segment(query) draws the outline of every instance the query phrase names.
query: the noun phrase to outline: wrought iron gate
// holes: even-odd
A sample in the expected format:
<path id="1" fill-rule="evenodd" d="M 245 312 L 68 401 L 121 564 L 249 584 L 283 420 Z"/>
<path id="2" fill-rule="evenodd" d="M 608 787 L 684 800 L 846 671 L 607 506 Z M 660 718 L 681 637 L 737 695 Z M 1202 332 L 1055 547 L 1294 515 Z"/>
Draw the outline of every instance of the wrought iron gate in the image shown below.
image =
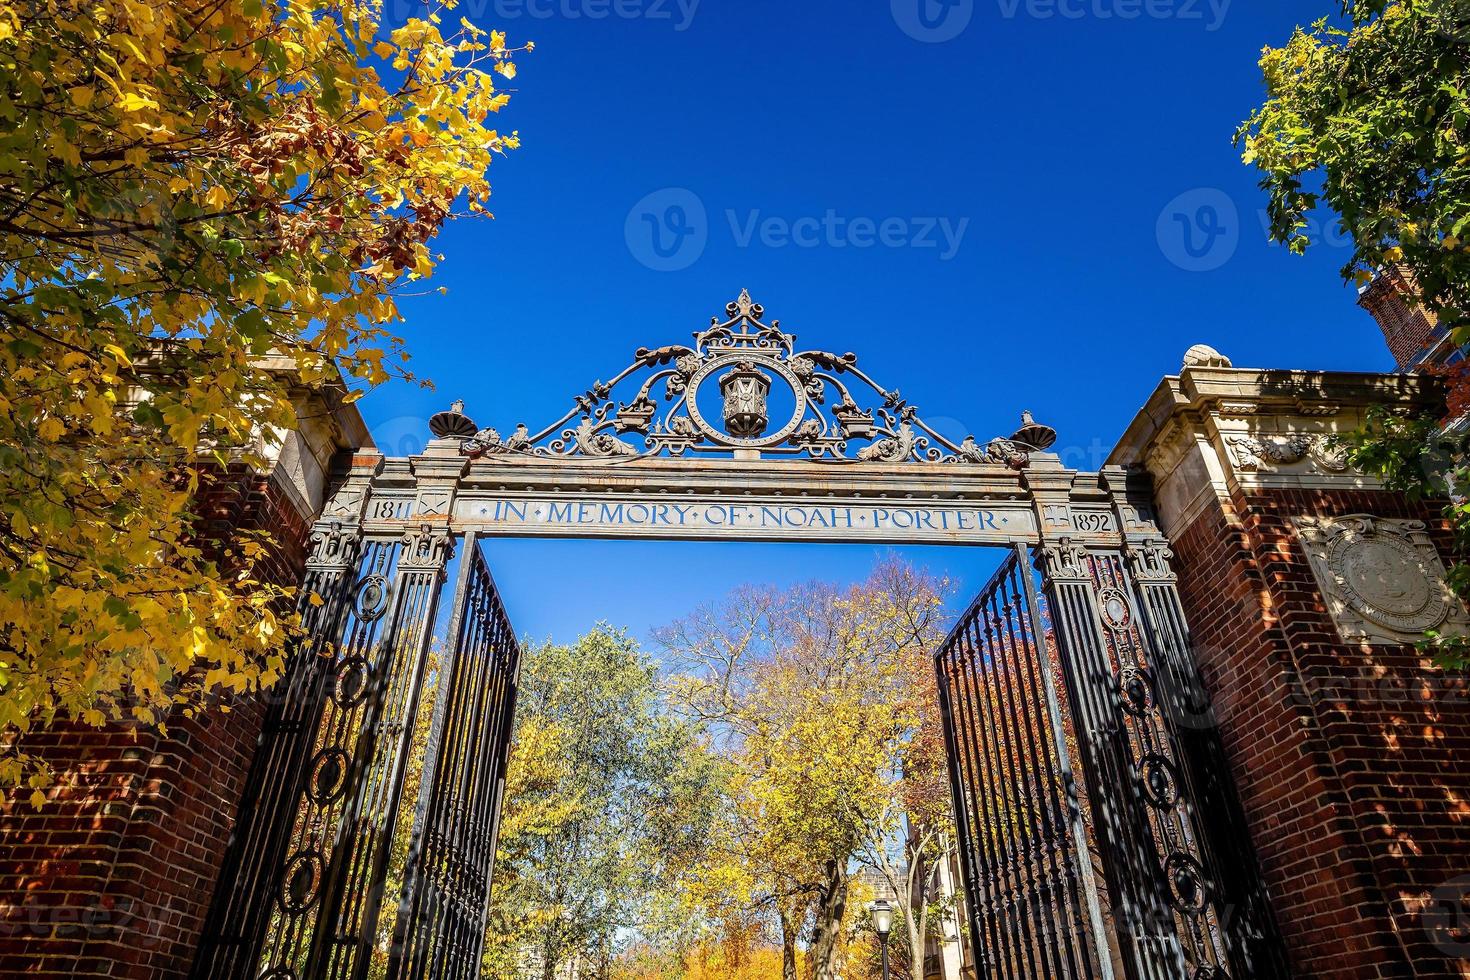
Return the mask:
<path id="1" fill-rule="evenodd" d="M 1126 978 L 1130 980 L 1265 980 L 1289 976 L 1193 658 L 1164 546 L 1137 548 L 1131 573 L 1121 551 L 1092 551 L 1064 540 L 1044 553 L 1046 607 L 1042 608 L 1024 546 L 1017 546 L 947 639 L 936 659 L 971 932 L 983 978 Z M 1103 874 L 1093 874 L 1093 853 Z"/>
<path id="2" fill-rule="evenodd" d="M 452 540 L 447 529 L 425 524 L 396 539 L 366 539 L 334 525 L 315 534 L 301 605 L 309 639 L 295 656 L 278 698 L 271 704 L 193 971 L 196 980 L 361 980 L 371 973 L 395 980 L 457 980 L 477 976 L 519 665 L 519 649 L 474 535 L 467 535 L 443 663 L 432 668 L 430 644 Z M 401 869 L 392 868 L 407 775 L 417 767 L 421 783 L 407 856 Z M 433 711 L 426 746 L 414 746 L 422 711 Z M 390 870 L 402 873 L 402 891 L 389 896 Z M 385 906 L 394 922 L 382 922 Z"/>
<path id="3" fill-rule="evenodd" d="M 471 531 L 466 544 L 468 552 L 460 571 L 449 658 L 442 669 L 449 682 L 444 695 L 436 700 L 394 937 L 389 980 L 470 980 L 479 974 L 513 721 L 520 656 L 514 633 L 484 559 Z"/>
<path id="4" fill-rule="evenodd" d="M 1024 548 L 1017 546 L 962 617 L 936 656 L 938 686 L 955 807 L 967 917 L 981 978 L 1113 978 L 1112 963 L 1083 818 L 1076 791 L 1066 725 L 1053 676 L 1053 664 Z"/>

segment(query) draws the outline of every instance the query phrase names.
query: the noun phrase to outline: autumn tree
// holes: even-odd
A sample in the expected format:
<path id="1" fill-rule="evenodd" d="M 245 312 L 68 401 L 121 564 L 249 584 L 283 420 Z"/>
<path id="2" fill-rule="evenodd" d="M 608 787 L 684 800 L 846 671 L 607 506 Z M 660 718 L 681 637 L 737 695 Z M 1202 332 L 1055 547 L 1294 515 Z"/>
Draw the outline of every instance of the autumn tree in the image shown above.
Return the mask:
<path id="1" fill-rule="evenodd" d="M 489 123 L 509 98 L 495 83 L 516 73 L 507 41 L 433 5 L 396 27 L 385 22 L 381 0 L 257 0 L 202 4 L 187 0 L 98 0 L 85 4 L 0 2 L 0 542 L 0 783 L 13 787 L 29 774 L 16 742 L 27 730 L 63 717 L 94 726 L 122 717 L 150 724 L 216 690 L 253 690 L 279 676 L 286 630 L 284 594 L 256 572 L 269 541 L 257 538 L 204 539 L 194 506 L 203 485 L 228 466 L 261 464 L 261 447 L 295 422 L 289 386 L 351 383 L 352 393 L 406 372 L 400 342 L 392 335 L 397 292 L 434 272 L 431 239 L 448 219 L 486 210 L 490 159 L 518 142 Z"/>
<path id="2" fill-rule="evenodd" d="M 749 588 L 658 633 L 658 638 L 679 675 L 672 691 L 682 710 L 720 734 L 721 748 L 737 769 L 723 833 L 712 850 L 713 871 L 743 884 L 746 902 L 768 911 L 778 924 L 783 948 L 783 977 L 795 980 L 798 943 L 807 945 L 813 975 L 820 980 L 837 977 L 852 928 L 851 873 L 862 855 L 893 854 L 896 840 L 907 840 L 912 816 L 905 800 L 906 775 L 919 776 L 921 767 L 909 765 L 932 693 L 930 655 L 943 619 L 943 584 L 897 562 L 882 564 L 866 582 L 846 590 L 815 583 L 784 592 Z"/>
<path id="3" fill-rule="evenodd" d="M 1324 18 L 1307 29 L 1298 28 L 1282 48 L 1266 48 L 1260 61 L 1267 101 L 1240 127 L 1236 137 L 1247 163 L 1257 166 L 1268 202 L 1272 238 L 1301 253 L 1312 244 L 1309 219 L 1320 206 L 1334 211 L 1354 246 L 1343 276 L 1364 282 L 1385 266 L 1403 262 L 1413 270 L 1425 303 L 1466 340 L 1470 338 L 1470 76 L 1470 7 L 1461 0 L 1340 0 L 1346 26 L 1336 26 Z"/>
<path id="4" fill-rule="evenodd" d="M 570 963 L 603 976 L 610 969 L 624 943 L 639 935 L 674 946 L 687 915 L 681 903 L 691 869 L 699 867 L 722 776 L 721 765 L 703 749 L 696 727 L 664 711 L 657 667 L 626 634 L 601 626 L 570 646 L 545 644 L 525 650 L 492 902 L 485 975 L 498 978 L 539 977 L 551 980 Z"/>
<path id="5" fill-rule="evenodd" d="M 1281 48 L 1266 47 L 1260 62 L 1267 99 L 1236 132 L 1247 163 L 1257 166 L 1267 198 L 1271 237 L 1299 254 L 1311 246 L 1310 219 L 1319 208 L 1331 210 L 1354 244 L 1342 275 L 1363 284 L 1388 265 L 1410 269 L 1422 301 L 1460 344 L 1470 341 L 1470 5 L 1463 0 L 1339 0 L 1344 24 L 1320 20 L 1307 28 L 1298 28 Z M 1354 464 L 1417 496 L 1444 497 L 1450 489 L 1470 486 L 1470 457 L 1461 439 L 1443 437 L 1437 418 L 1405 419 L 1380 409 L 1352 438 Z M 1470 645 L 1463 639 L 1429 635 L 1429 644 L 1446 664 L 1470 664 Z M 1461 501 L 1448 509 L 1463 549 L 1470 540 L 1470 505 Z M 1470 377 L 1461 371 L 1452 376 L 1451 406 L 1470 407 Z M 1470 599 L 1470 570 L 1462 562 L 1452 569 L 1451 582 L 1463 599 Z"/>

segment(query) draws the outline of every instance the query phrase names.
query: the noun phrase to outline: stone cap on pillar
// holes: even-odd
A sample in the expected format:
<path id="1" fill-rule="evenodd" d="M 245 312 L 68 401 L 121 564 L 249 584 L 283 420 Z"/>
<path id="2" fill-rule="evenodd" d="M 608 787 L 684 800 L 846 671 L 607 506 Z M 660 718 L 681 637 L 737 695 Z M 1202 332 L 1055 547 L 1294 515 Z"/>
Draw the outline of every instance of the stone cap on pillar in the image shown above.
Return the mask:
<path id="1" fill-rule="evenodd" d="M 1165 377 L 1123 434 L 1106 463 L 1148 473 L 1154 483 L 1160 526 L 1169 533 L 1184 529 L 1210 502 L 1228 500 L 1235 490 L 1259 487 L 1286 489 L 1381 489 L 1380 482 L 1352 469 L 1336 437 L 1359 427 L 1369 406 L 1386 404 L 1408 412 L 1434 411 L 1443 404 L 1443 390 L 1436 380 L 1421 375 L 1239 368 L 1214 349 L 1199 344 L 1188 351 L 1180 375 Z"/>
<path id="2" fill-rule="evenodd" d="M 293 429 L 277 431 L 259 447 L 269 465 L 268 474 L 307 521 L 313 520 L 321 513 L 329 479 L 353 464 L 352 457 L 377 455 L 375 443 L 357 405 L 348 399 L 349 390 L 340 375 L 318 383 L 301 383 L 295 359 L 281 355 L 268 355 L 257 360 L 257 365 L 286 380 L 297 423 Z"/>

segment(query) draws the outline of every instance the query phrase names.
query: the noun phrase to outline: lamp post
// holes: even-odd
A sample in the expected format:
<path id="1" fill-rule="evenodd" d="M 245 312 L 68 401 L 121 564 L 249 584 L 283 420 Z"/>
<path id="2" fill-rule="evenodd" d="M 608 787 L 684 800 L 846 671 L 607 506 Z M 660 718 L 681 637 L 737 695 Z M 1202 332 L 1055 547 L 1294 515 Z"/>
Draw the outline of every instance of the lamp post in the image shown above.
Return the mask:
<path id="1" fill-rule="evenodd" d="M 880 938 L 882 976 L 883 980 L 889 980 L 888 942 L 893 920 L 893 907 L 887 900 L 879 899 L 872 904 L 872 916 L 874 928 Z"/>

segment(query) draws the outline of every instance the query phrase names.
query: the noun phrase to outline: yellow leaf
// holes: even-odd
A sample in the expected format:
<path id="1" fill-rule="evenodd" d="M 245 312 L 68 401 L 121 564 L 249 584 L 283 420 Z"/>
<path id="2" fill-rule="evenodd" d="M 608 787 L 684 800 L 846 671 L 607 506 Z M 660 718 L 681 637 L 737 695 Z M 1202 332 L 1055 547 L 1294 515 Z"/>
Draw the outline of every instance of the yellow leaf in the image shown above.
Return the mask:
<path id="1" fill-rule="evenodd" d="M 379 41 L 374 46 L 374 51 L 380 58 L 387 58 L 394 54 L 395 49 L 392 45 L 385 41 Z"/>
<path id="2" fill-rule="evenodd" d="M 324 605 L 324 600 L 318 593 L 313 592 L 308 595 L 308 600 L 311 605 L 315 607 L 320 607 Z"/>
<path id="3" fill-rule="evenodd" d="M 43 420 L 38 427 L 38 434 L 47 441 L 55 441 L 65 434 L 66 426 L 61 420 L 53 416 Z"/>
<path id="4" fill-rule="evenodd" d="M 117 105 L 125 112 L 136 112 L 146 108 L 158 109 L 159 105 L 156 101 L 133 92 L 127 92 L 117 100 Z"/>

